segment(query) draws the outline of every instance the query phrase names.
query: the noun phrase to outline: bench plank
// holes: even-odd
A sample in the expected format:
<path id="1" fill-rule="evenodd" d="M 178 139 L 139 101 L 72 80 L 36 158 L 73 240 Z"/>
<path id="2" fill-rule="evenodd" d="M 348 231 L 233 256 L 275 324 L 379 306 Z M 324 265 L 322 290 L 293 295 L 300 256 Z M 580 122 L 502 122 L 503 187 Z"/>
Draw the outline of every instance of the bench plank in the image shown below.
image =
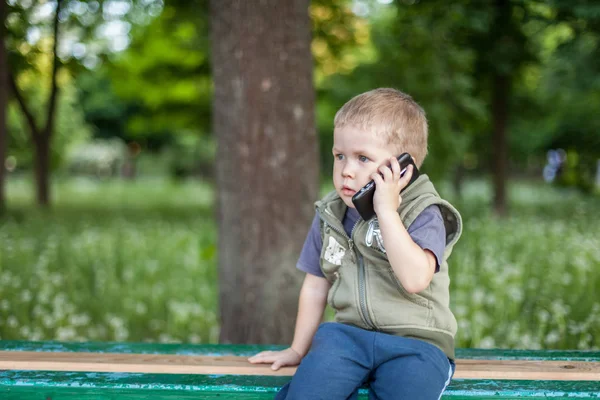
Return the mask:
<path id="1" fill-rule="evenodd" d="M 287 367 L 273 372 L 268 365 L 250 364 L 245 357 L 233 356 L 207 356 L 159 354 L 87 353 L 65 352 L 0 351 L 0 369 L 11 370 L 102 372 L 156 373 L 183 374 L 213 374 L 292 376 L 296 367 Z M 458 359 L 456 363 L 457 367 L 454 377 L 460 379 L 581 380 L 600 380 L 600 362 L 528 360 L 478 360 Z"/>
<path id="2" fill-rule="evenodd" d="M 229 356 L 239 357 L 244 368 L 250 367 L 259 368 L 271 375 L 242 375 L 159 373 L 44 371 L 5 370 L 0 372 L 0 399 L 5 400 L 96 400 L 105 399 L 136 400 L 146 399 L 161 400 L 211 398 L 244 399 L 253 400 L 273 398 L 275 393 L 289 380 L 290 376 L 274 376 L 267 365 L 253 366 L 246 363 L 245 358 L 264 350 L 279 350 L 286 346 L 242 345 L 128 343 L 102 342 L 69 343 L 57 342 L 0 341 L 0 351 L 10 352 L 10 357 L 22 352 L 35 352 L 27 362 L 36 361 L 47 354 L 58 354 L 58 358 L 68 356 L 60 353 L 70 353 L 70 357 L 80 358 L 80 352 L 90 356 L 106 355 L 110 357 L 132 355 L 136 357 L 148 355 L 210 357 L 227 360 Z M 447 400 L 502 399 L 506 400 L 543 399 L 550 397 L 600 399 L 600 382 L 597 377 L 592 380 L 573 380 L 477 379 L 463 379 L 455 377 L 441 399 Z M 557 362 L 561 366 L 591 362 L 594 368 L 600 360 L 600 351 L 524 350 L 482 349 L 457 349 L 458 367 L 457 375 L 465 364 L 475 374 L 478 370 L 467 362 L 476 361 L 488 377 L 490 372 L 485 364 L 490 361 L 505 361 L 502 368 L 512 372 L 512 361 L 537 371 L 538 367 L 533 363 L 522 364 L 523 361 L 542 362 L 542 366 L 555 365 L 547 362 Z M 150 357 L 161 367 L 178 367 L 182 365 L 177 357 L 162 365 L 160 358 Z M 367 390 L 361 388 L 359 400 L 368 400 Z M 143 358 L 143 365 L 148 366 L 147 359 Z M 573 369 L 563 368 L 567 373 Z"/>
<path id="3" fill-rule="evenodd" d="M 145 399 L 160 400 L 225 398 L 230 399 L 273 399 L 275 393 L 288 381 L 290 377 L 261 376 L 158 374 L 102 373 L 25 371 L 0 371 L 0 397 L 4 400 L 43 400 L 49 398 L 53 400 L 96 400 L 105 399 L 136 400 Z M 519 381 L 469 380 L 454 379 L 441 398 L 447 400 L 500 399 L 506 400 L 543 399 L 550 397 L 600 399 L 600 387 L 597 381 Z M 367 390 L 361 388 L 359 400 L 367 400 Z"/>

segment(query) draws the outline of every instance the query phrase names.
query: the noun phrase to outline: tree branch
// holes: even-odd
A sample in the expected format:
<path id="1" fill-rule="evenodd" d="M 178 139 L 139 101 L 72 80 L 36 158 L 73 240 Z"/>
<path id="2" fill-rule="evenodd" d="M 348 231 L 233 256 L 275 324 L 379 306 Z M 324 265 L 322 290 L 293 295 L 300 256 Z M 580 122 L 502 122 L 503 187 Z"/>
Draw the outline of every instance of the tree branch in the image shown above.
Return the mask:
<path id="1" fill-rule="evenodd" d="M 17 86 L 16 81 L 11 71 L 9 69 L 8 74 L 8 81 L 14 96 L 17 100 L 25 117 L 30 129 L 34 141 L 39 134 L 39 131 L 36 125 L 34 116 L 33 115 L 28 108 L 26 103 L 22 95 Z"/>
<path id="2" fill-rule="evenodd" d="M 59 20 L 59 16 L 62 0 L 57 0 L 57 4 L 53 24 L 53 33 L 54 37 L 53 50 L 53 59 L 51 91 L 48 104 L 46 124 L 43 134 L 50 138 L 53 132 L 53 126 L 56 113 L 56 102 L 58 90 L 57 77 L 57 73 L 60 62 L 57 53 L 59 39 L 58 34 Z"/>

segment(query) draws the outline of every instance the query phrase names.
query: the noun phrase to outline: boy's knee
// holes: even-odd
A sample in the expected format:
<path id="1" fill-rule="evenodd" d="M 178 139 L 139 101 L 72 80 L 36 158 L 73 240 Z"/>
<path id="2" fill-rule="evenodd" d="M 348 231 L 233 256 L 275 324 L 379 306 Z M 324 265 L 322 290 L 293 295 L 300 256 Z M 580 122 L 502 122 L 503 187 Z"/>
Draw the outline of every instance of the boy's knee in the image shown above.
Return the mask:
<path id="1" fill-rule="evenodd" d="M 387 363 L 379 367 L 375 374 L 375 378 L 371 388 L 378 398 L 384 399 L 403 398 L 439 399 L 441 395 L 451 380 L 453 372 L 450 363 L 446 364 L 445 368 L 421 357 L 413 357 L 413 361 L 408 363 L 396 362 Z"/>

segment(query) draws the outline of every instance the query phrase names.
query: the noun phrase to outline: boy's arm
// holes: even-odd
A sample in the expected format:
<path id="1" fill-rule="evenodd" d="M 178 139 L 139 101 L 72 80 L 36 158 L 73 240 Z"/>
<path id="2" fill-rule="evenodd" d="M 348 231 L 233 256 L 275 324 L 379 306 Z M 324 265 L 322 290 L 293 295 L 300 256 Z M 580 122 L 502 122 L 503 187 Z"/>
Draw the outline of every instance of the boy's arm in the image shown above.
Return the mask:
<path id="1" fill-rule="evenodd" d="M 318 327 L 322 320 L 327 301 L 327 296 L 330 284 L 325 278 L 316 276 L 311 274 L 306 274 L 300 293 L 298 311 L 293 342 L 291 348 L 303 358 L 308 351 L 312 342 L 312 339 Z"/>
<path id="2" fill-rule="evenodd" d="M 436 258 L 431 251 L 423 249 L 413 241 L 403 224 L 397 211 L 402 199 L 398 194 L 409 182 L 413 171 L 411 165 L 402 178 L 400 174 L 400 167 L 396 158 L 390 159 L 391 167 L 383 166 L 379 168 L 380 173 L 374 173 L 371 177 L 375 180 L 376 186 L 374 198 L 374 207 L 379 221 L 379 225 L 390 264 L 395 274 L 407 292 L 416 293 L 425 289 L 430 283 L 434 275 L 437 262 Z"/>
<path id="3" fill-rule="evenodd" d="M 394 272 L 407 292 L 412 293 L 417 293 L 428 287 L 434 275 L 437 263 L 436 256 L 429 250 L 424 250 L 413 241 L 403 224 L 398 214 L 394 209 L 393 213 L 386 213 L 378 214 L 379 224 L 389 262 Z"/>
<path id="4" fill-rule="evenodd" d="M 249 358 L 250 363 L 263 363 L 272 364 L 272 369 L 277 370 L 283 366 L 287 366 L 298 365 L 309 349 L 314 335 L 318 327 L 322 320 L 324 311 L 326 306 L 327 294 L 331 284 L 324 278 L 307 273 L 300 292 L 298 313 L 295 328 L 294 338 L 291 347 L 282 351 L 266 351 Z"/>

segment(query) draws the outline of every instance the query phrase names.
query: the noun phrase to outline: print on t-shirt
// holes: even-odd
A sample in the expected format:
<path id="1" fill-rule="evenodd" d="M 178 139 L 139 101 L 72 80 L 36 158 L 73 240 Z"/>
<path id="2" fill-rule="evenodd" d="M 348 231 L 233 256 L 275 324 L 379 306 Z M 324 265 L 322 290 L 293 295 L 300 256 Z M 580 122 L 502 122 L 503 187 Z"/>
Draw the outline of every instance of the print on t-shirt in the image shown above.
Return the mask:
<path id="1" fill-rule="evenodd" d="M 341 262 L 346 250 L 332 237 L 330 236 L 326 250 L 324 255 L 324 259 L 329 262 L 335 265 L 341 265 Z"/>

